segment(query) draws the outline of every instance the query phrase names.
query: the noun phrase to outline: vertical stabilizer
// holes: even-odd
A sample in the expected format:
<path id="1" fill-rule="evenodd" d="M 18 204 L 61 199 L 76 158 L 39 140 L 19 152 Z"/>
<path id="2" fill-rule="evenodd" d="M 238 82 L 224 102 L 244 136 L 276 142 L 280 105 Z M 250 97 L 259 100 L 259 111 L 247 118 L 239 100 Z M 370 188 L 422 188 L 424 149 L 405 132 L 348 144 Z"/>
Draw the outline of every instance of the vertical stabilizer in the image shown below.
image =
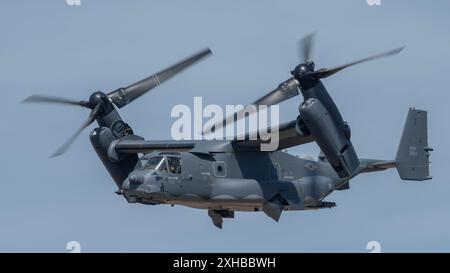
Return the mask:
<path id="1" fill-rule="evenodd" d="M 429 159 L 430 153 L 433 149 L 428 146 L 427 119 L 427 112 L 410 107 L 396 156 L 396 166 L 400 177 L 404 180 L 409 180 L 422 181 L 431 179 L 429 172 Z"/>

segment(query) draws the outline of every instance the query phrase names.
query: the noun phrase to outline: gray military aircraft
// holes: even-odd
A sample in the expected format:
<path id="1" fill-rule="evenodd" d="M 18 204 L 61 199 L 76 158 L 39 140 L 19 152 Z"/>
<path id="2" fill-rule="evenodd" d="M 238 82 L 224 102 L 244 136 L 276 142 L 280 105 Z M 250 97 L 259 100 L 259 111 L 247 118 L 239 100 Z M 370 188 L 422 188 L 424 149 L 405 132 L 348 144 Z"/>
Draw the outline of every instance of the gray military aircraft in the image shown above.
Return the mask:
<path id="1" fill-rule="evenodd" d="M 52 156 L 62 155 L 84 128 L 96 120 L 99 126 L 91 131 L 90 139 L 96 152 L 118 187 L 117 194 L 124 196 L 128 202 L 152 205 L 164 204 L 179 205 L 208 210 L 208 214 L 215 226 L 222 228 L 223 218 L 233 218 L 236 211 L 262 211 L 277 222 L 283 211 L 312 210 L 335 207 L 335 203 L 324 201 L 334 190 L 349 190 L 350 180 L 359 174 L 396 168 L 402 180 L 421 181 L 431 179 L 429 175 L 429 157 L 431 149 L 427 142 L 427 112 L 413 108 L 409 110 L 395 160 L 361 159 L 357 155 L 351 141 L 350 127 L 344 120 L 321 80 L 351 66 L 375 59 L 399 53 L 403 48 L 397 49 L 344 65 L 316 70 L 311 58 L 313 35 L 308 35 L 302 41 L 301 54 L 304 61 L 291 72 L 292 77 L 281 84 L 274 90 L 252 104 L 257 105 L 274 105 L 301 94 L 305 100 L 299 105 L 299 117 L 278 127 L 279 147 L 274 151 L 261 151 L 261 144 L 268 138 L 259 136 L 255 139 L 213 140 L 182 141 L 166 140 L 146 140 L 134 134 L 130 126 L 122 120 L 117 110 L 127 105 L 147 92 L 210 54 L 210 50 L 206 49 L 166 69 L 127 87 L 118 89 L 106 94 L 99 91 L 92 94 L 87 102 L 46 96 L 34 95 L 23 101 L 28 102 L 55 103 L 80 106 L 91 109 L 89 117 L 77 132 L 60 148 Z M 310 157 L 299 157 L 286 153 L 284 149 L 316 141 L 321 150 L 317 160 Z M 233 115 L 222 122 L 205 129 L 203 133 L 209 133 L 223 125 L 227 119 L 236 119 L 238 115 Z"/>

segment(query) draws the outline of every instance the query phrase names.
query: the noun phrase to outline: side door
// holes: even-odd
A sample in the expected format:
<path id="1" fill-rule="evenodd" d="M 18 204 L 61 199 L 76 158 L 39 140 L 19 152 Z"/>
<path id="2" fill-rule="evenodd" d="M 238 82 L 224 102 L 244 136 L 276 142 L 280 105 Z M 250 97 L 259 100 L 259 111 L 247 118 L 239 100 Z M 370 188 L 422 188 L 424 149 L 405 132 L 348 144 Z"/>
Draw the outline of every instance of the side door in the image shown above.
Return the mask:
<path id="1" fill-rule="evenodd" d="M 176 196 L 180 194 L 181 192 L 181 183 L 180 185 L 181 177 L 181 161 L 179 156 L 177 156 L 167 155 L 166 157 L 165 155 L 164 165 L 165 163 L 164 179 L 163 183 L 164 191 L 171 195 Z"/>

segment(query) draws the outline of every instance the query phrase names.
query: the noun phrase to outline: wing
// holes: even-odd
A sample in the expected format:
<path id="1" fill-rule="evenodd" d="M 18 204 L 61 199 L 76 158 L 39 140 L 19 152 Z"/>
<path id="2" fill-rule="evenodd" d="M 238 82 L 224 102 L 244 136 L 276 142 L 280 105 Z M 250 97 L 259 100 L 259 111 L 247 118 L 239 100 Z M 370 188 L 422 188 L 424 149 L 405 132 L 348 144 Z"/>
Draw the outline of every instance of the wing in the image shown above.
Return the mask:
<path id="1" fill-rule="evenodd" d="M 172 140 L 152 141 L 137 139 L 119 139 L 111 143 L 108 150 L 108 156 L 111 161 L 120 161 L 121 159 L 129 154 L 145 153 L 149 153 L 154 151 L 173 152 L 178 152 L 189 151 L 195 147 L 195 143 L 192 141 L 176 141 Z"/>
<path id="2" fill-rule="evenodd" d="M 119 140 L 114 146 L 115 151 L 119 153 L 128 153 L 132 154 L 137 153 L 149 153 L 157 150 L 160 151 L 188 151 L 195 147 L 195 143 L 191 141 L 165 141 L 167 140 L 159 141 L 137 140 Z"/>
<path id="3" fill-rule="evenodd" d="M 208 145 L 201 145 L 197 148 L 198 141 L 153 140 L 146 140 L 131 138 L 132 139 L 123 138 L 115 141 L 111 144 L 108 150 L 108 157 L 113 161 L 119 160 L 128 154 L 145 153 L 149 153 L 154 151 L 171 152 L 190 152 L 205 153 L 223 151 L 224 147 L 222 142 L 215 144 L 207 141 Z M 246 134 L 244 137 L 231 141 L 231 146 L 241 150 L 248 150 L 253 151 L 261 148 L 261 144 L 265 144 L 269 143 L 274 139 L 274 135 L 278 132 L 279 140 L 279 144 L 277 150 L 285 149 L 291 147 L 311 142 L 314 140 L 312 136 L 308 135 L 307 136 L 299 134 L 296 129 L 297 119 L 293 121 L 281 124 L 277 130 L 273 127 L 268 130 L 264 133 L 252 134 Z M 257 135 L 252 141 L 251 135 Z"/>
<path id="4" fill-rule="evenodd" d="M 297 132 L 296 128 L 297 120 L 292 121 L 280 124 L 278 130 L 279 144 L 276 150 L 280 150 L 304 144 L 314 141 L 313 137 L 310 135 L 302 135 Z M 255 149 L 260 149 L 262 144 L 267 144 L 274 139 L 274 134 L 277 134 L 277 131 L 272 127 L 264 133 L 250 133 L 246 134 L 243 138 L 239 138 L 233 141 L 233 144 L 238 147 L 244 148 Z M 252 140 L 250 136 L 257 136 L 252 138 L 255 140 Z"/>

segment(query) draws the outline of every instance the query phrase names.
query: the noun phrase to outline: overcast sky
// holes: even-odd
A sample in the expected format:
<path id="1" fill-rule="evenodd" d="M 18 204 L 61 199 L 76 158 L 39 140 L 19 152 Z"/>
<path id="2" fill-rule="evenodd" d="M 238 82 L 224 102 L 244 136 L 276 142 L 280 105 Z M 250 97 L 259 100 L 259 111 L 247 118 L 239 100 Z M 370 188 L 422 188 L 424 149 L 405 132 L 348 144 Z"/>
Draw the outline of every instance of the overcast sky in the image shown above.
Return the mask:
<path id="1" fill-rule="evenodd" d="M 2 1 L 0 12 L 0 79 L 2 99 L 0 135 L 1 139 L 0 251 L 66 252 L 66 243 L 73 240 L 80 241 L 83 251 L 217 252 L 228 251 L 323 252 L 327 251 L 366 252 L 366 243 L 377 239 L 385 252 L 450 251 L 449 155 L 449 87 L 450 1 L 382 0 L 382 6 L 368 6 L 365 0 L 327 1 L 271 0 L 223 1 L 199 0 L 122 1 L 114 0 L 81 1 L 81 6 L 68 6 L 64 0 L 40 1 Z M 304 35 L 318 29 L 314 60 L 318 67 L 337 65 L 406 44 L 406 49 L 398 56 L 354 67 L 325 80 L 325 84 L 351 127 L 354 146 L 361 157 L 392 159 L 395 154 L 408 108 L 412 106 L 429 111 L 429 143 L 433 147 L 432 182 L 405 182 L 400 180 L 396 171 L 362 175 L 353 180 L 350 191 L 332 193 L 326 200 L 338 203 L 335 209 L 312 212 L 285 212 L 277 224 L 262 213 L 237 213 L 234 220 L 225 219 L 223 231 L 213 227 L 206 211 L 180 207 L 129 204 L 113 192 L 117 189 L 90 145 L 88 129 L 84 131 L 68 153 L 52 160 L 48 156 L 77 129 L 88 115 L 87 110 L 69 107 L 19 104 L 26 96 L 38 93 L 85 100 L 95 90 L 107 92 L 141 79 L 207 46 L 213 50 L 213 56 L 121 110 L 121 115 L 133 128 L 136 133 L 149 139 L 168 139 L 174 119 L 169 116 L 172 107 L 180 103 L 192 105 L 194 96 L 203 96 L 204 103 L 229 104 L 248 103 L 268 92 L 289 77 L 289 73 L 298 63 L 297 41 Z M 281 122 L 295 119 L 301 98 L 297 97 L 280 105 Z M 290 149 L 291 153 L 318 155 L 317 146 L 313 144 Z"/>

